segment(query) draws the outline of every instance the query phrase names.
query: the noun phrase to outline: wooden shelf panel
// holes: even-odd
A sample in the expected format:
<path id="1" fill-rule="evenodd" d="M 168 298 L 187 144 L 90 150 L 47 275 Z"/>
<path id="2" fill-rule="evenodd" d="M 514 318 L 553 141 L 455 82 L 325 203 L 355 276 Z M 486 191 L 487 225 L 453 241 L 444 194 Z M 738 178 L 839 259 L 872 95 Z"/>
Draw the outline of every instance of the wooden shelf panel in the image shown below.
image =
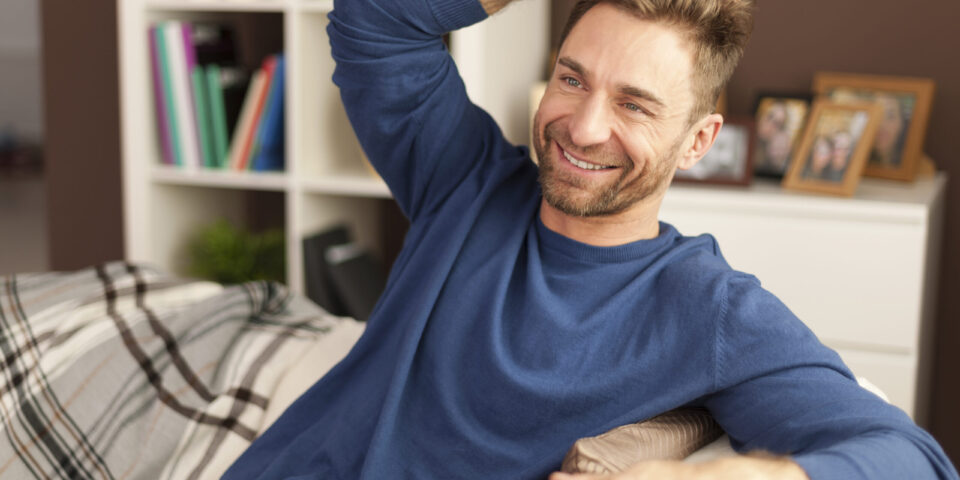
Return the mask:
<path id="1" fill-rule="evenodd" d="M 363 174 L 339 174 L 320 177 L 304 178 L 300 181 L 304 192 L 315 194 L 340 195 L 377 198 L 391 198 L 392 196 L 386 185 L 381 179 Z"/>
<path id="2" fill-rule="evenodd" d="M 148 0 L 145 4 L 146 10 L 157 11 L 211 12 L 283 12 L 292 4 L 286 0 Z"/>
<path id="3" fill-rule="evenodd" d="M 743 215 L 763 215 L 772 214 L 814 218 L 857 221 L 869 220 L 882 222 L 915 224 L 925 222 L 928 208 L 936 199 L 932 195 L 945 185 L 946 175 L 939 174 L 931 178 L 919 179 L 911 184 L 870 178 L 862 180 L 854 197 L 848 198 L 787 190 L 782 188 L 778 182 L 756 180 L 748 187 L 714 186 L 707 185 L 675 184 L 668 189 L 664 202 L 665 206 L 694 206 L 713 210 L 738 211 Z"/>
<path id="4" fill-rule="evenodd" d="M 221 170 L 197 170 L 158 166 L 153 169 L 151 176 L 153 182 L 163 184 L 204 187 L 272 191 L 285 191 L 289 185 L 287 173 L 281 172 L 240 172 Z"/>
<path id="5" fill-rule="evenodd" d="M 296 4 L 299 9 L 305 12 L 320 13 L 328 13 L 333 10 L 333 0 L 299 0 Z"/>

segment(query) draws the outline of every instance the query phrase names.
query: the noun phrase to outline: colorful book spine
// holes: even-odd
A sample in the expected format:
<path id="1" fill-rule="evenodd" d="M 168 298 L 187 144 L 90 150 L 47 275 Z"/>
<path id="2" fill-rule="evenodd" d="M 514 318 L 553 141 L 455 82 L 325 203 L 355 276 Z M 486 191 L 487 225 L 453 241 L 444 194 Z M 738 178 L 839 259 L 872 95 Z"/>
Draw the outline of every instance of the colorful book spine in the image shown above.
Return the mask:
<path id="1" fill-rule="evenodd" d="M 254 150 L 254 145 L 261 121 L 264 107 L 271 84 L 276 63 L 276 56 L 270 56 L 265 60 L 261 69 L 264 79 L 260 88 L 256 93 L 254 112 L 250 127 L 246 134 L 239 158 L 238 170 L 249 170 Z"/>
<path id="2" fill-rule="evenodd" d="M 225 166 L 228 153 L 228 144 L 229 142 L 225 103 L 221 79 L 221 74 L 219 66 L 215 64 L 211 64 L 206 67 L 205 73 L 210 103 L 210 113 L 212 128 L 212 133 L 215 158 L 215 168 L 222 168 Z"/>
<path id="3" fill-rule="evenodd" d="M 206 76 L 204 67 L 197 66 L 193 71 L 191 77 L 192 85 L 194 93 L 196 116 L 202 156 L 203 160 L 203 166 L 207 168 L 216 168 L 212 134 L 212 123 L 210 117 L 210 104 L 206 84 Z"/>
<path id="4" fill-rule="evenodd" d="M 160 62 L 160 55 L 156 33 L 156 26 L 151 26 L 148 31 L 148 38 L 150 50 L 152 82 L 155 104 L 157 132 L 162 154 L 162 163 L 173 166 L 176 162 L 174 157 L 167 106 L 167 102 Z"/>
<path id="5" fill-rule="evenodd" d="M 182 22 L 182 36 L 184 44 L 185 57 L 187 73 L 190 80 L 191 92 L 191 99 L 193 103 L 193 110 L 200 150 L 200 164 L 207 168 L 212 168 L 214 163 L 212 148 L 212 140 L 210 136 L 209 105 L 206 92 L 205 81 L 201 66 L 197 62 L 196 50 L 193 39 L 193 25 L 189 22 Z"/>
<path id="6" fill-rule="evenodd" d="M 165 23 L 160 23 L 155 26 L 154 32 L 156 40 L 163 86 L 168 115 L 168 123 L 170 130 L 171 148 L 173 155 L 175 164 L 179 166 L 184 166 L 184 159 L 181 140 L 181 127 L 176 109 L 176 102 L 174 94 L 171 66 L 170 65 L 171 61 L 168 52 L 166 37 L 166 27 Z"/>
<path id="7" fill-rule="evenodd" d="M 266 79 L 263 71 L 257 70 L 254 74 L 248 87 L 230 145 L 228 164 L 228 168 L 234 170 L 240 169 L 241 159 L 243 152 L 244 145 L 250 133 L 251 126 L 253 122 L 256 108 L 256 100 L 258 93 L 262 88 Z"/>
<path id="8" fill-rule="evenodd" d="M 284 170 L 284 138 L 285 90 L 285 59 L 282 54 L 277 56 L 274 72 L 267 103 L 258 134 L 258 145 L 252 165 L 252 169 L 256 171 L 277 170 Z"/>
<path id="9" fill-rule="evenodd" d="M 177 122 L 180 127 L 179 131 L 183 158 L 183 166 L 190 168 L 195 168 L 201 166 L 200 151 L 190 77 L 187 70 L 187 62 L 182 23 L 177 21 L 170 21 L 165 24 L 164 31 L 176 108 Z"/>

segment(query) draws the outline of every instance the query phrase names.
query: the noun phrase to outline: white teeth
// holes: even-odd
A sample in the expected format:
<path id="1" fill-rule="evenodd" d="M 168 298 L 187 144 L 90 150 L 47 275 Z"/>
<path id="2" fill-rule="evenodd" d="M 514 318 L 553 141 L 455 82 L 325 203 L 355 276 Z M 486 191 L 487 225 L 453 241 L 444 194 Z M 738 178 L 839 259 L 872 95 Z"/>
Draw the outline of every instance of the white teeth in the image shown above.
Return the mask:
<path id="1" fill-rule="evenodd" d="M 563 153 L 566 159 L 576 166 L 582 169 L 591 170 L 599 170 L 604 169 L 609 167 L 593 164 L 581 161 L 576 159 L 569 154 L 565 150 Z"/>

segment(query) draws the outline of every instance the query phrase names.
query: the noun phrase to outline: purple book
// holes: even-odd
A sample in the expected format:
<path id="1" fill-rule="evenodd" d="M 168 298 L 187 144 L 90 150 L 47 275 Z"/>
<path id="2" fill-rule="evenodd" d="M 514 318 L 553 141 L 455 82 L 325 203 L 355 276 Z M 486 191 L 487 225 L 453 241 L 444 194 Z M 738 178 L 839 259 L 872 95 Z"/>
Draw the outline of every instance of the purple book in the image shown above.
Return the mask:
<path id="1" fill-rule="evenodd" d="M 160 64 L 159 54 L 157 45 L 156 26 L 151 26 L 148 32 L 149 36 L 149 43 L 151 59 L 151 70 L 153 81 L 153 89 L 157 116 L 156 120 L 160 142 L 162 150 L 162 160 L 164 164 L 172 165 L 176 165 L 172 149 L 172 142 L 169 127 L 169 120 L 168 115 L 171 114 L 167 110 L 163 83 Z"/>

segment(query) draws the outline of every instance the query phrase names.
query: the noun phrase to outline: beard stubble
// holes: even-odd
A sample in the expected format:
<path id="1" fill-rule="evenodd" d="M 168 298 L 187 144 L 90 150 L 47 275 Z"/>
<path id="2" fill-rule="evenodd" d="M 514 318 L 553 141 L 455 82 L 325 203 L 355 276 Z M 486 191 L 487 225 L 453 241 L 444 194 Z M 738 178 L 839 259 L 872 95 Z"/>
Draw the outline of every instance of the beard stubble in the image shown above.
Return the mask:
<path id="1" fill-rule="evenodd" d="M 615 166 L 621 170 L 619 177 L 613 181 L 603 185 L 593 185 L 581 177 L 566 175 L 558 167 L 558 163 L 563 161 L 552 146 L 554 142 L 564 145 L 573 145 L 568 132 L 555 121 L 547 124 L 541 137 L 539 117 L 534 119 L 534 147 L 539 160 L 539 180 L 544 198 L 548 204 L 565 214 L 578 217 L 593 217 L 614 215 L 622 212 L 667 187 L 672 178 L 683 137 L 679 136 L 665 152 L 652 161 L 645 161 L 637 177 L 627 180 L 631 173 L 638 165 L 625 153 L 612 151 L 606 144 L 590 146 L 579 150 L 597 163 Z M 580 192 L 587 192 L 586 198 L 581 198 Z"/>

